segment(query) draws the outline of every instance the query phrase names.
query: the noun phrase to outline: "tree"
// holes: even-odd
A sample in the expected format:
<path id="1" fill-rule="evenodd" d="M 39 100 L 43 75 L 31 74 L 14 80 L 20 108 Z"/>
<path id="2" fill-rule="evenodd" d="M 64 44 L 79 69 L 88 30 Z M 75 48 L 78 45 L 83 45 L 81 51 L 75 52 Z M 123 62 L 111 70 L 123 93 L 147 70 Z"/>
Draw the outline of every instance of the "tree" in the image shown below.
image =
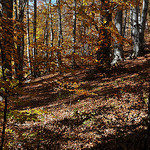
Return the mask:
<path id="1" fill-rule="evenodd" d="M 1 50 L 2 62 L 2 69 L 4 74 L 5 72 L 4 76 L 6 77 L 6 76 L 11 79 L 12 77 L 12 68 L 11 64 L 12 56 L 11 56 L 13 48 L 13 23 L 12 19 L 13 15 L 12 16 L 13 6 L 13 1 L 11 0 L 12 1 L 6 0 L 7 1 L 2 0 L 2 30 L 3 31 L 2 34 Z M 9 36 L 6 36 L 7 35 Z"/>
<path id="2" fill-rule="evenodd" d="M 59 68 L 62 62 L 61 57 L 61 50 L 63 41 L 62 28 L 62 21 L 60 4 L 60 0 L 55 1 L 57 2 L 57 6 L 58 20 L 58 43 L 57 58 L 57 65 Z"/>
<path id="3" fill-rule="evenodd" d="M 26 16 L 27 20 L 27 58 L 29 66 L 28 64 L 28 66 L 31 70 L 30 69 L 30 74 L 33 74 L 32 70 L 31 61 L 30 48 L 30 29 L 29 16 L 29 0 L 27 0 L 27 12 Z"/>
<path id="4" fill-rule="evenodd" d="M 15 56 L 15 69 L 17 78 L 20 82 L 20 84 L 23 80 L 24 75 L 23 72 L 24 65 L 23 67 L 24 59 L 23 61 L 24 57 L 24 9 L 26 5 L 26 1 L 22 0 L 19 0 L 18 10 L 17 12 L 17 7 L 16 9 L 16 20 L 19 24 L 16 26 L 17 32 L 17 49 L 14 56 Z M 17 13 L 18 12 L 18 15 Z"/>
<path id="5" fill-rule="evenodd" d="M 112 63 L 111 61 L 111 65 L 114 65 L 118 60 L 122 60 L 123 58 L 122 59 L 123 55 L 123 48 L 121 43 L 122 41 L 115 40 L 114 49 L 114 57 Z M 123 29 L 122 24 L 122 17 L 123 13 L 122 10 L 117 10 L 115 17 L 115 25 L 117 29 L 119 34 L 118 37 L 121 37 L 122 35 L 122 27 Z"/>
<path id="6" fill-rule="evenodd" d="M 136 4 L 133 8 L 132 6 L 132 24 L 131 22 L 132 29 L 131 33 L 133 42 L 133 52 L 132 57 L 137 57 L 139 54 L 139 49 L 140 51 L 139 47 L 139 43 L 140 45 L 139 40 L 139 24 L 137 23 L 139 23 L 138 19 L 139 11 L 139 7 L 137 3 L 137 0 L 136 1 L 135 0 Z"/>
<path id="7" fill-rule="evenodd" d="M 73 5 L 73 50 L 72 55 L 73 53 L 72 62 L 72 68 L 75 68 L 76 66 L 75 60 L 74 56 L 76 47 L 76 7 L 77 3 L 76 0 L 74 0 Z"/>
<path id="8" fill-rule="evenodd" d="M 54 36 L 53 25 L 53 17 L 51 5 L 51 0 L 49 2 L 49 8 L 50 14 L 49 12 L 50 18 L 50 31 L 51 29 L 50 33 L 51 37 L 50 35 L 51 39 L 51 47 L 53 47 L 54 40 Z M 52 57 L 52 52 L 51 55 Z"/>
<path id="9" fill-rule="evenodd" d="M 148 5 L 149 1 L 147 0 L 143 0 L 143 5 L 141 18 L 140 23 L 140 31 L 139 36 L 140 40 L 139 38 L 140 46 L 140 50 L 142 54 L 144 50 L 144 42 L 145 44 L 144 39 L 144 34 L 145 28 L 147 17 L 148 9 Z"/>
<path id="10" fill-rule="evenodd" d="M 102 20 L 102 25 L 99 30 L 98 28 L 99 34 L 99 39 L 97 43 L 98 48 L 97 52 L 97 56 L 98 64 L 99 66 L 99 64 L 103 66 L 103 67 L 110 66 L 110 62 L 109 57 L 110 59 L 111 45 L 111 34 L 110 30 L 107 29 L 109 26 L 112 20 L 112 15 L 110 11 L 111 7 L 111 2 L 110 4 L 109 0 L 105 1 L 106 0 L 101 0 L 102 10 L 101 10 L 102 12 L 102 16 L 101 14 Z"/>
<path id="11" fill-rule="evenodd" d="M 6 80 L 10 80 L 12 79 L 12 75 L 11 58 L 11 54 L 13 50 L 13 20 L 12 22 L 13 14 L 13 0 L 3 0 L 1 1 L 2 7 L 2 14 L 1 18 L 2 22 L 1 21 L 2 31 L 3 31 L 2 34 L 1 51 L 2 61 L 2 73 L 4 82 L 6 82 Z M 4 115 L 3 120 L 4 118 L 2 131 L 1 144 L 0 149 L 2 150 L 3 148 L 4 141 L 5 137 L 5 132 L 7 120 L 7 114 L 8 96 L 8 87 L 6 88 L 4 88 L 4 98 L 5 102 L 4 109 Z"/>
<path id="12" fill-rule="evenodd" d="M 35 78 L 41 75 L 40 74 L 40 73 L 38 69 L 37 56 L 38 52 L 37 54 L 37 45 L 36 36 L 37 22 L 36 23 L 37 15 L 37 0 L 34 0 L 34 13 L 33 28 L 33 45 L 34 43 L 33 52 L 33 75 Z"/>
<path id="13" fill-rule="evenodd" d="M 140 55 L 144 52 L 144 34 L 146 22 L 147 17 L 148 5 L 148 0 L 143 0 L 142 16 L 141 14 L 140 16 L 139 1 L 137 0 L 135 0 L 135 4 L 133 8 L 132 6 L 132 24 L 131 22 L 132 28 L 132 33 L 131 31 L 133 42 L 133 52 L 132 57 L 136 57 Z"/>

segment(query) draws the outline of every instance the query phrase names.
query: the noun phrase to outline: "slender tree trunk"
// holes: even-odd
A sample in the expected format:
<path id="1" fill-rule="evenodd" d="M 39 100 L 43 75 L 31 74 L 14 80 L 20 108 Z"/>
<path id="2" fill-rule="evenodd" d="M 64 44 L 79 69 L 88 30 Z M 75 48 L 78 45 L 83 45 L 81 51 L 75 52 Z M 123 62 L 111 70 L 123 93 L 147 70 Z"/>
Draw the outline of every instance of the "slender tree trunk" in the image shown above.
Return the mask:
<path id="1" fill-rule="evenodd" d="M 51 0 L 50 0 L 50 4 L 48 5 L 50 5 L 49 9 L 50 15 L 50 35 L 51 43 L 51 47 L 53 47 L 54 40 L 54 36 L 53 25 L 53 16 L 51 6 Z"/>
<path id="2" fill-rule="evenodd" d="M 49 61 L 49 53 L 48 49 L 49 43 L 49 28 L 50 14 L 49 16 L 50 12 L 50 8 L 51 0 L 50 0 L 48 4 L 47 13 L 46 21 L 45 25 L 46 23 L 44 34 L 44 44 L 46 44 L 46 52 L 45 57 L 47 61 L 45 62 L 46 68 L 46 72 L 50 72 L 49 64 L 48 59 Z"/>
<path id="3" fill-rule="evenodd" d="M 114 48 L 114 58 L 112 62 L 111 61 L 111 65 L 115 65 L 113 64 L 117 63 L 118 60 L 122 60 L 123 58 L 123 48 L 121 43 L 119 42 L 121 41 L 115 41 Z M 121 37 L 122 35 L 122 16 L 123 14 L 121 9 L 120 11 L 118 11 L 116 12 L 115 21 L 115 25 L 117 29 L 119 34 L 120 34 Z"/>
<path id="4" fill-rule="evenodd" d="M 53 47 L 54 45 L 54 36 L 53 23 L 53 19 L 52 6 L 51 7 L 52 3 L 51 5 L 51 0 L 49 2 L 49 11 L 50 25 L 50 46 Z M 51 50 L 50 53 L 50 61 L 49 59 L 50 62 L 54 60 L 52 60 L 54 55 L 53 53 L 53 50 Z"/>
<path id="5" fill-rule="evenodd" d="M 127 16 L 128 10 L 126 8 L 124 16 L 124 22 L 123 29 L 122 33 L 123 31 L 122 36 L 125 37 L 126 37 L 127 34 L 126 33 L 127 21 Z"/>
<path id="6" fill-rule="evenodd" d="M 73 5 L 74 9 L 73 7 L 73 50 L 72 55 L 73 53 L 72 62 L 72 67 L 73 69 L 76 67 L 76 63 L 75 60 L 74 55 L 76 51 L 76 3 L 77 5 L 76 0 L 74 0 Z"/>
<path id="7" fill-rule="evenodd" d="M 30 48 L 30 29 L 29 16 L 29 0 L 27 0 L 27 17 L 26 15 L 27 19 L 27 56 L 28 66 L 30 69 L 29 73 L 32 74 L 32 70 L 31 61 Z"/>
<path id="8" fill-rule="evenodd" d="M 33 74 L 35 78 L 41 75 L 40 74 L 40 73 L 38 69 L 37 54 L 37 48 L 36 35 L 36 31 L 37 21 L 36 23 L 37 15 L 37 0 L 34 0 L 34 14 L 33 29 L 33 41 L 34 45 L 33 52 Z"/>
<path id="9" fill-rule="evenodd" d="M 58 46 L 59 48 L 57 52 L 57 63 L 58 67 L 61 66 L 62 61 L 61 58 L 61 49 L 63 41 L 62 30 L 62 22 L 61 11 L 60 4 L 60 0 L 57 0 L 57 4 L 58 6 L 57 10 L 58 14 Z"/>
<path id="10" fill-rule="evenodd" d="M 149 0 L 143 0 L 143 5 L 141 18 L 140 25 L 140 35 L 139 36 L 140 40 L 139 38 L 140 42 L 140 53 L 142 54 L 144 51 L 144 35 L 145 27 L 147 19 L 148 7 Z"/>
<path id="11" fill-rule="evenodd" d="M 18 30 L 19 36 L 17 37 L 18 41 L 17 49 L 18 59 L 19 60 L 18 65 L 17 76 L 20 82 L 22 82 L 24 74 L 23 76 L 23 65 L 24 49 L 24 36 L 23 29 L 24 31 L 23 26 L 24 25 L 21 25 L 22 24 L 24 23 L 24 10 L 25 4 L 24 0 L 19 0 L 19 14 L 18 18 L 19 16 L 18 20 L 20 24 L 20 25 L 20 27 L 18 27 L 19 31 Z"/>

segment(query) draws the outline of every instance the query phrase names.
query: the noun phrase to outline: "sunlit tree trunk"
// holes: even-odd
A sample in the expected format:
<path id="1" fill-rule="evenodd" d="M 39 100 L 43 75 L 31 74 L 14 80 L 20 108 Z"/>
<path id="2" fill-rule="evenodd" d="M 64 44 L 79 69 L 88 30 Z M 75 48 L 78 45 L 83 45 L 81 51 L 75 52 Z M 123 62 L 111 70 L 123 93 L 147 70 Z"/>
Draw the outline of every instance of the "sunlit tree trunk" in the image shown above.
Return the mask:
<path id="1" fill-rule="evenodd" d="M 29 73 L 32 74 L 31 60 L 30 49 L 30 29 L 29 16 L 29 0 L 27 0 L 27 17 L 26 15 L 27 21 L 27 54 L 28 66 L 30 69 Z"/>
<path id="2" fill-rule="evenodd" d="M 50 14 L 49 12 L 50 24 L 50 46 L 53 47 L 54 45 L 54 36 L 53 23 L 53 16 L 52 7 L 51 0 L 49 2 L 49 10 Z M 53 58 L 54 54 L 52 49 L 50 52 L 50 60 L 48 61 L 52 62 L 53 60 Z"/>
<path id="3" fill-rule="evenodd" d="M 60 4 L 60 0 L 57 0 L 57 5 L 58 9 L 57 7 L 58 17 L 58 45 L 57 58 L 57 62 L 58 68 L 60 66 L 62 62 L 61 57 L 61 49 L 63 41 L 62 30 L 62 22 L 61 11 Z"/>
<path id="4" fill-rule="evenodd" d="M 111 61 L 111 65 L 114 65 L 118 60 L 122 60 L 123 58 L 123 48 L 121 42 L 123 41 L 119 41 L 115 40 L 114 47 L 114 57 L 112 63 Z M 123 16 L 122 12 L 123 13 L 121 9 L 120 11 L 118 11 L 116 12 L 115 21 L 115 25 L 117 29 L 120 36 L 122 36 L 122 14 Z"/>
<path id="5" fill-rule="evenodd" d="M 73 5 L 73 50 L 72 55 L 73 53 L 72 62 L 72 68 L 74 69 L 76 67 L 76 63 L 75 60 L 74 55 L 76 51 L 76 3 L 77 5 L 76 0 L 74 0 Z"/>
<path id="6" fill-rule="evenodd" d="M 139 6 L 138 5 L 134 7 L 132 7 L 132 24 L 131 22 L 132 29 L 131 33 L 133 44 L 133 52 L 132 57 L 137 57 L 139 54 L 139 49 L 140 51 L 139 46 L 140 46 L 139 39 L 139 19 L 138 21 L 139 17 L 138 14 L 139 16 Z"/>
<path id="7" fill-rule="evenodd" d="M 50 37 L 51 43 L 51 47 L 53 47 L 54 43 L 53 45 L 54 41 L 54 37 L 53 24 L 53 16 L 51 8 L 51 0 L 50 3 Z M 52 57 L 52 52 L 51 55 Z"/>

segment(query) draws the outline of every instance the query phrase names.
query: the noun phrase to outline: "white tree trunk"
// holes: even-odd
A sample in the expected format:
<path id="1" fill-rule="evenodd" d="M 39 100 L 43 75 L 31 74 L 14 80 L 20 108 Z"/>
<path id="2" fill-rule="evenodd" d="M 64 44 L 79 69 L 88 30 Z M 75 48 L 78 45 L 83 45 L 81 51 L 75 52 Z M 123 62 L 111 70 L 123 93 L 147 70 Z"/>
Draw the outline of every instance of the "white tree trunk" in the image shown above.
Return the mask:
<path id="1" fill-rule="evenodd" d="M 26 15 L 27 19 L 27 56 L 28 64 L 29 66 L 27 67 L 31 68 L 30 72 L 29 70 L 30 74 L 32 73 L 31 63 L 30 56 L 30 48 L 29 50 L 30 44 L 30 36 L 29 35 L 30 31 L 29 18 L 29 0 L 27 0 L 27 17 Z"/>
<path id="2" fill-rule="evenodd" d="M 132 24 L 131 22 L 132 29 L 131 34 L 133 42 L 133 52 L 132 57 L 137 57 L 139 54 L 140 47 L 138 46 L 140 46 L 139 39 L 139 20 L 138 22 L 139 18 L 139 6 L 135 6 L 137 7 L 133 7 L 132 10 Z"/>
<path id="3" fill-rule="evenodd" d="M 122 59 L 123 55 L 123 51 L 122 44 L 120 42 L 116 41 L 115 40 L 114 49 L 114 57 L 111 63 L 111 66 L 115 64 L 115 62 L 116 64 L 118 60 L 122 60 L 123 58 Z M 122 15 L 122 10 L 118 11 L 117 12 L 115 18 L 115 25 L 117 29 L 119 34 L 122 36 L 122 17 L 123 13 Z"/>

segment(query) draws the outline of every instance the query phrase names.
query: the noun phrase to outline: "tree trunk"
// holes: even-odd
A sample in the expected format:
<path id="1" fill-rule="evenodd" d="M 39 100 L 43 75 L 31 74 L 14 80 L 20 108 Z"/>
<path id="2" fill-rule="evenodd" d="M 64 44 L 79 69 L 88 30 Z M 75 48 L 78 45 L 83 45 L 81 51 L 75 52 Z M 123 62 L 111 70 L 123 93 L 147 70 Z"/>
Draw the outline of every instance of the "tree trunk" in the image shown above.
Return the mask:
<path id="1" fill-rule="evenodd" d="M 143 0 L 143 5 L 141 18 L 140 25 L 140 35 L 139 36 L 140 40 L 139 38 L 140 44 L 140 53 L 142 54 L 144 51 L 144 41 L 145 43 L 144 38 L 144 32 L 147 19 L 148 6 L 149 0 Z"/>
<path id="2" fill-rule="evenodd" d="M 76 65 L 75 59 L 74 56 L 76 49 L 76 3 L 77 5 L 76 0 L 74 0 L 73 5 L 73 50 L 72 55 L 73 53 L 72 62 L 72 68 L 75 69 Z"/>
<path id="3" fill-rule="evenodd" d="M 61 58 L 61 49 L 63 41 L 62 30 L 62 22 L 61 11 L 60 4 L 60 0 L 57 0 L 57 4 L 58 6 L 57 10 L 58 14 L 58 48 L 59 48 L 57 52 L 57 66 L 59 67 L 61 64 L 62 63 Z"/>
<path id="4" fill-rule="evenodd" d="M 101 0 L 102 4 L 102 10 L 103 14 L 101 15 L 102 19 L 102 23 L 103 22 L 101 27 L 100 26 L 99 37 L 100 35 L 99 40 L 97 44 L 98 48 L 96 55 L 97 53 L 98 66 L 96 67 L 101 68 L 102 68 L 103 71 L 103 68 L 110 67 L 110 60 L 111 44 L 111 34 L 109 30 L 106 28 L 109 27 L 109 23 L 110 23 L 112 19 L 112 15 L 109 11 L 110 8 L 109 3 L 110 5 L 109 0 L 105 1 L 107 0 Z M 105 18 L 106 21 L 103 21 L 104 18 Z"/>
<path id="5" fill-rule="evenodd" d="M 13 35 L 13 23 L 12 19 L 13 15 L 13 0 L 3 0 L 1 1 L 2 5 L 2 32 L 3 30 L 2 35 L 1 49 L 2 65 L 2 70 L 3 68 L 4 72 L 8 72 L 4 75 L 11 79 L 12 77 L 12 73 L 11 58 L 12 56 L 11 55 L 14 48 Z"/>
<path id="6" fill-rule="evenodd" d="M 132 25 L 131 23 L 132 29 L 131 34 L 133 42 L 133 52 L 132 57 L 137 57 L 139 54 L 139 49 L 140 51 L 139 47 L 140 43 L 139 42 L 139 21 L 138 20 L 139 16 L 138 18 L 139 12 L 139 6 L 138 5 L 134 7 L 132 7 Z"/>
<path id="7" fill-rule="evenodd" d="M 20 82 L 21 83 L 23 79 L 23 65 L 24 49 L 24 36 L 23 29 L 24 31 L 23 26 L 22 24 L 24 23 L 23 18 L 24 20 L 24 10 L 25 4 L 24 0 L 19 0 L 19 9 L 18 22 L 19 20 L 18 32 L 17 43 L 18 41 L 17 46 L 17 61 L 18 59 L 17 64 L 17 68 L 16 72 L 17 74 L 17 78 Z"/>
<path id="8" fill-rule="evenodd" d="M 127 22 L 127 14 L 128 10 L 126 8 L 124 16 L 124 22 L 123 29 L 122 33 L 123 31 L 122 36 L 125 37 L 127 36 L 126 32 Z"/>
<path id="9" fill-rule="evenodd" d="M 50 26 L 49 28 L 50 16 L 50 9 L 51 5 L 50 7 L 51 3 L 51 0 L 50 0 L 47 6 L 48 6 L 47 11 L 46 23 L 44 24 L 46 24 L 44 34 L 44 43 L 46 46 L 46 52 L 45 56 L 46 60 L 45 64 L 46 66 L 46 72 L 50 72 L 49 63 L 48 59 L 49 61 L 49 57 L 50 55 L 48 50 L 49 42 L 49 30 Z"/>
<path id="10" fill-rule="evenodd" d="M 34 14 L 33 29 L 33 42 L 34 46 L 33 51 L 33 74 L 35 78 L 41 75 L 40 74 L 40 73 L 38 69 L 37 56 L 37 49 L 36 34 L 36 29 L 37 21 L 36 23 L 37 15 L 37 0 L 34 0 Z"/>
<path id="11" fill-rule="evenodd" d="M 28 66 L 30 69 L 29 73 L 32 74 L 32 70 L 31 61 L 30 48 L 30 29 L 29 16 L 29 0 L 27 0 L 27 17 L 26 15 L 27 19 L 27 56 Z"/>
<path id="12" fill-rule="evenodd" d="M 49 11 L 50 25 L 50 44 L 52 48 L 54 45 L 54 36 L 53 23 L 53 19 L 52 6 L 51 0 L 49 2 Z M 51 50 L 50 53 L 50 60 L 48 61 L 52 62 L 53 60 L 53 55 L 54 57 L 53 50 Z"/>
<path id="13" fill-rule="evenodd" d="M 123 49 L 122 45 L 120 41 L 116 41 L 115 39 L 114 50 L 114 58 L 112 62 L 111 61 L 111 65 L 115 65 L 113 64 L 117 63 L 118 60 L 122 60 L 123 58 Z M 115 25 L 117 29 L 120 36 L 122 36 L 122 17 L 123 13 L 122 15 L 122 10 L 116 12 L 115 21 Z"/>
<path id="14" fill-rule="evenodd" d="M 51 43 L 51 47 L 53 47 L 54 40 L 54 36 L 53 25 L 53 15 L 51 9 L 51 0 L 50 3 L 50 35 Z M 51 55 L 52 57 L 52 52 Z"/>

